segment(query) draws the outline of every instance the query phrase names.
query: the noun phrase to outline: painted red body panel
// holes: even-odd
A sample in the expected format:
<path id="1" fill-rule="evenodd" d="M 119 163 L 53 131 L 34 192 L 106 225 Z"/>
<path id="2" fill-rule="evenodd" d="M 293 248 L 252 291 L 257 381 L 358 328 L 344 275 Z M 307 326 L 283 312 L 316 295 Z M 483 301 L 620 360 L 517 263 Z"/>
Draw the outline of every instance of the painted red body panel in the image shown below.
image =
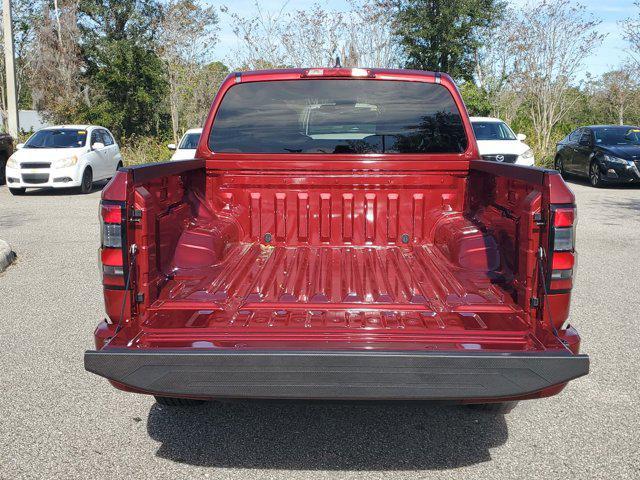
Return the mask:
<path id="1" fill-rule="evenodd" d="M 468 116 L 462 115 L 470 144 L 464 153 L 447 155 L 386 154 L 361 155 L 213 153 L 206 142 L 222 97 L 238 82 L 279 80 L 308 81 L 302 69 L 245 73 L 227 78 L 216 96 L 197 151 L 198 161 L 156 165 L 118 173 L 103 192 L 103 199 L 126 202 L 129 210 L 139 210 L 140 220 L 127 223 L 128 244 L 138 246 L 128 291 L 105 286 L 105 302 L 110 324 L 103 322 L 96 332 L 96 347 L 143 349 L 191 349 L 196 348 L 330 350 L 457 350 L 521 352 L 565 349 L 550 327 L 560 328 L 568 318 L 570 292 L 556 293 L 532 307 L 532 299 L 544 299 L 536 261 L 537 249 L 548 246 L 551 205 L 573 205 L 574 197 L 557 173 L 480 161 Z M 461 112 L 466 112 L 461 98 L 450 77 L 426 72 L 375 70 L 371 81 L 390 79 L 403 81 L 440 82 L 450 91 Z M 568 346 L 577 353 L 580 341 L 574 330 L 561 330 Z M 530 398 L 558 393 L 563 385 L 534 394 Z M 113 339 L 117 324 L 123 327 Z"/>

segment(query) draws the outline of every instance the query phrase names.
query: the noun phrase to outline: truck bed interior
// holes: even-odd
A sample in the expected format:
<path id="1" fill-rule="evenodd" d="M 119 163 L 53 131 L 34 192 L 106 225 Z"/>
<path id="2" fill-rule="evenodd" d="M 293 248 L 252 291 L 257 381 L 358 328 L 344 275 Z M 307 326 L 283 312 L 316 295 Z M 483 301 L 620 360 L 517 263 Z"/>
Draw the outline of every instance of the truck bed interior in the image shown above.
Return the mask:
<path id="1" fill-rule="evenodd" d="M 542 342 L 535 335 L 527 311 L 531 270 L 526 254 L 514 248 L 536 248 L 532 243 L 516 238 L 529 235 L 533 227 L 526 221 L 541 195 L 524 180 L 495 177 L 478 171 L 470 175 L 467 165 L 459 170 L 385 173 L 384 177 L 362 172 L 270 172 L 209 170 L 190 176 L 164 177 L 136 190 L 136 207 L 144 211 L 138 234 L 146 237 L 149 262 L 141 267 L 142 289 L 149 300 L 141 313 L 140 332 L 127 342 L 129 347 L 207 348 L 212 346 L 254 348 L 289 345 L 296 348 L 351 348 L 524 351 L 545 349 Z"/>

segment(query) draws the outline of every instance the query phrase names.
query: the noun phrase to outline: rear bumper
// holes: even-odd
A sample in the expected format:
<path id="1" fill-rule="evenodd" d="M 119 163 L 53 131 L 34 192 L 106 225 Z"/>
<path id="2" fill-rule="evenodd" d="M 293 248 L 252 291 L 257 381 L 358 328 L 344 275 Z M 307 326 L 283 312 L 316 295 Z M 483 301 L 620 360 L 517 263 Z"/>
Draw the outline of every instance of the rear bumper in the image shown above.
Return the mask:
<path id="1" fill-rule="evenodd" d="M 85 369 L 135 390 L 158 395 L 200 398 L 284 398 L 307 399 L 383 399 L 460 400 L 508 398 L 528 395 L 588 374 L 589 360 L 587 355 L 572 355 L 568 352 L 542 353 L 375 352 L 313 351 L 187 351 L 107 349 L 85 352 Z"/>

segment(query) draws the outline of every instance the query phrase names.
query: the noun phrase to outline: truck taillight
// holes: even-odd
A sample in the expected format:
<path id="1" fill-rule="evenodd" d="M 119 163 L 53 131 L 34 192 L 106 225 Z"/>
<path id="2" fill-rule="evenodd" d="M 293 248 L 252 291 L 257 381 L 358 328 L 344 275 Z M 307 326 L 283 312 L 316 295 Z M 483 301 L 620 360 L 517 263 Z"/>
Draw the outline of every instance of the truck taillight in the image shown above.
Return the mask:
<path id="1" fill-rule="evenodd" d="M 102 272 L 103 284 L 107 286 L 121 287 L 125 287 L 126 263 L 126 224 L 125 205 L 121 202 L 111 202 L 103 201 L 100 206 L 101 216 L 101 245 L 100 256 Z"/>
<path id="2" fill-rule="evenodd" d="M 560 291 L 572 289 L 573 284 L 573 278 L 575 267 L 575 224 L 576 216 L 574 207 L 553 207 L 552 213 L 551 245 L 552 249 L 549 282 L 549 289 L 552 291 Z"/>

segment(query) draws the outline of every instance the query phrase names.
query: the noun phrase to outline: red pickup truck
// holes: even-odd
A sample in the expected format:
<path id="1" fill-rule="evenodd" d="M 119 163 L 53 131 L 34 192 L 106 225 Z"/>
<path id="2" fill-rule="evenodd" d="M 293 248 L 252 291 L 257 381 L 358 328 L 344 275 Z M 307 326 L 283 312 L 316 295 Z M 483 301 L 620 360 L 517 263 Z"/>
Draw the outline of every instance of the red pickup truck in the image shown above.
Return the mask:
<path id="1" fill-rule="evenodd" d="M 374 399 L 444 400 L 503 408 L 518 400 L 557 395 L 569 381 L 588 373 L 589 357 L 579 354 L 580 336 L 567 322 L 574 271 L 575 198 L 556 171 L 481 161 L 464 103 L 451 78 L 445 74 L 402 70 L 337 69 L 331 68 L 244 72 L 230 75 L 220 88 L 205 124 L 195 160 L 123 168 L 103 191 L 101 258 L 107 318 L 95 330 L 95 350 L 85 352 L 85 369 L 105 377 L 118 389 L 154 395 L 161 404 L 178 405 L 223 398 Z"/>

